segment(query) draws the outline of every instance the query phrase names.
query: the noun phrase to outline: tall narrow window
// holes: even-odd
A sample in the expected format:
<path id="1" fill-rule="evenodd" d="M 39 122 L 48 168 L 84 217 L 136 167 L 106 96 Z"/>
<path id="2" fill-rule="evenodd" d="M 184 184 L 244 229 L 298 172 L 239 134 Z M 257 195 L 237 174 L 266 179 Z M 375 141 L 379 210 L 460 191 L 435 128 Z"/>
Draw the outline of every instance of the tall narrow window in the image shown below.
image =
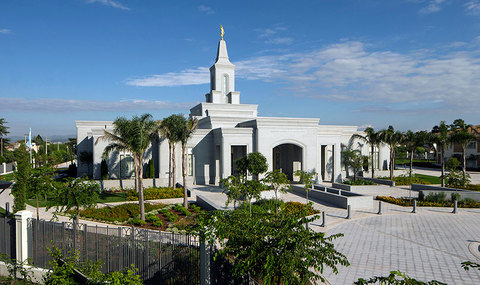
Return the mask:
<path id="1" fill-rule="evenodd" d="M 228 75 L 224 75 L 223 78 L 223 95 L 227 95 L 228 93 Z"/>

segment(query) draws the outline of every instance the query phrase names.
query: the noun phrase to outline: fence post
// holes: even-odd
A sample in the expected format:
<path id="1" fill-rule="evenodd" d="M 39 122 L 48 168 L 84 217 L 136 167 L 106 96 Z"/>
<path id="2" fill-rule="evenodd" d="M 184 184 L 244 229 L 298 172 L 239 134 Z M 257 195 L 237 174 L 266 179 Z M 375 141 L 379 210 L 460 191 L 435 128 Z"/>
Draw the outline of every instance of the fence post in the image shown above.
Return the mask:
<path id="1" fill-rule="evenodd" d="M 458 203 L 456 199 L 454 202 L 454 207 L 452 213 L 456 214 L 457 212 Z"/>
<path id="2" fill-rule="evenodd" d="M 382 201 L 379 201 L 378 206 L 378 210 L 377 214 L 380 215 L 382 215 Z"/>
<path id="3" fill-rule="evenodd" d="M 416 213 L 417 200 L 415 198 L 413 201 L 413 209 L 411 213 Z"/>
<path id="4" fill-rule="evenodd" d="M 200 285 L 209 285 L 211 284 L 210 279 L 210 252 L 209 247 L 206 242 L 204 234 L 202 233 L 200 237 Z"/>
<path id="5" fill-rule="evenodd" d="M 322 211 L 322 222 L 321 227 L 326 227 L 326 215 L 325 211 Z"/>
<path id="6" fill-rule="evenodd" d="M 16 258 L 18 262 L 23 262 L 27 260 L 29 256 L 29 252 L 28 241 L 29 237 L 28 232 L 28 219 L 32 217 L 32 212 L 25 210 L 23 210 L 15 213 L 15 220 L 16 242 Z"/>
<path id="7" fill-rule="evenodd" d="M 8 206 L 10 206 L 9 202 L 6 202 L 5 204 L 6 216 L 8 217 L 10 213 L 10 207 Z"/>
<path id="8" fill-rule="evenodd" d="M 347 205 L 347 215 L 346 219 L 351 219 L 351 205 Z"/>

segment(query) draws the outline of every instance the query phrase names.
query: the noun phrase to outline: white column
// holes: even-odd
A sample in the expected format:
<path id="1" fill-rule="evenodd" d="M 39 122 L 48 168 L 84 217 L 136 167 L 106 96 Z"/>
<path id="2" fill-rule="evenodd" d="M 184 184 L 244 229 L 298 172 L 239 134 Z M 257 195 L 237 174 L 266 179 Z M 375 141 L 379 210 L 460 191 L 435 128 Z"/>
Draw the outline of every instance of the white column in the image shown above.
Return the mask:
<path id="1" fill-rule="evenodd" d="M 27 260 L 29 256 L 28 237 L 29 239 L 28 230 L 28 219 L 32 217 L 32 212 L 25 210 L 15 213 L 16 227 L 16 258 L 19 262 L 23 262 Z"/>
<path id="2" fill-rule="evenodd" d="M 333 152 L 334 158 L 334 167 L 333 165 L 334 172 L 333 170 L 334 176 L 332 177 L 332 181 L 335 182 L 339 182 L 339 180 L 341 180 L 342 173 L 341 172 L 341 148 L 339 143 L 338 143 L 334 145 L 334 150 L 333 148 L 334 154 Z"/>

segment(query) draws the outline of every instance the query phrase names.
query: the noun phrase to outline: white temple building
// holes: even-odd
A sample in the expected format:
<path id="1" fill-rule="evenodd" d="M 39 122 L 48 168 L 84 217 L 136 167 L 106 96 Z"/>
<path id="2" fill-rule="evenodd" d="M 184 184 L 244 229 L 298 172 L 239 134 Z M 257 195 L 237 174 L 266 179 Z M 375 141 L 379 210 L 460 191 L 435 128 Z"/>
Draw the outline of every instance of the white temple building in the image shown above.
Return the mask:
<path id="1" fill-rule="evenodd" d="M 199 184 L 218 184 L 220 180 L 235 173 L 235 160 L 251 152 L 260 152 L 267 158 L 269 170 L 280 169 L 292 180 L 296 180 L 293 174 L 296 170 L 314 171 L 318 173 L 317 181 L 340 181 L 346 175 L 341 156 L 341 150 L 348 146 L 352 134 L 359 133 L 356 126 L 319 125 L 319 118 L 258 117 L 258 105 L 241 103 L 240 92 L 235 89 L 235 65 L 230 62 L 225 41 L 221 39 L 218 45 L 216 61 L 210 69 L 210 92 L 205 95 L 205 102 L 199 104 L 190 109 L 190 116 L 199 119 L 198 128 L 188 143 L 188 178 L 190 183 Z M 103 150 L 109 142 L 101 141 L 95 145 L 96 139 L 103 134 L 104 129 L 112 130 L 112 121 L 76 121 L 79 162 L 78 167 L 78 175 L 89 174 L 95 179 L 100 179 L 100 167 Z M 155 165 L 157 184 L 168 185 L 169 151 L 167 139 L 161 139 L 157 142 L 153 142 L 145 157 L 145 164 L 152 158 Z M 129 178 L 133 175 L 133 162 L 128 153 L 113 153 L 107 160 L 110 179 Z M 389 156 L 387 147 L 382 146 L 375 154 L 376 169 L 383 170 L 387 168 Z M 177 153 L 177 181 L 181 181 L 181 147 L 177 146 Z M 364 155 L 369 155 L 369 147 L 356 141 L 353 147 L 361 149 Z"/>

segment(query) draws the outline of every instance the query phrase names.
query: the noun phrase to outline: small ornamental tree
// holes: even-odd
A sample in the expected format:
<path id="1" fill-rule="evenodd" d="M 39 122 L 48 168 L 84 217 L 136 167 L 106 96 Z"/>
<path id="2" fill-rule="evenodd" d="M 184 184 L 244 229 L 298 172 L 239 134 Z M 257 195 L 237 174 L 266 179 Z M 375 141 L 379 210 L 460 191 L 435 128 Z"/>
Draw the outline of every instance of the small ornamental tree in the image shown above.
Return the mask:
<path id="1" fill-rule="evenodd" d="M 50 199 L 47 206 L 47 210 L 55 206 L 55 215 L 61 212 L 69 214 L 72 219 L 77 220 L 80 208 L 83 207 L 87 208 L 95 206 L 100 188 L 96 182 L 85 178 L 68 178 L 67 182 L 57 188 L 53 199 Z"/>
<path id="2" fill-rule="evenodd" d="M 55 170 L 52 166 L 47 165 L 38 167 L 31 170 L 31 173 L 29 187 L 29 195 L 35 196 L 36 202 L 36 209 L 37 219 L 39 219 L 39 197 L 43 195 L 44 197 L 48 194 L 53 192 L 55 188 L 54 184 L 55 182 L 54 180 Z"/>
<path id="3" fill-rule="evenodd" d="M 277 214 L 278 210 L 278 192 L 283 193 L 287 193 L 287 190 L 290 189 L 290 182 L 287 177 L 286 174 L 283 173 L 278 170 L 273 170 L 275 171 L 268 172 L 263 180 L 266 184 L 270 186 L 275 192 L 275 211 Z"/>
<path id="4" fill-rule="evenodd" d="M 300 180 L 301 183 L 304 184 L 304 188 L 306 192 L 306 197 L 307 205 L 309 200 L 308 198 L 308 195 L 309 191 L 313 188 L 314 180 L 317 175 L 316 171 L 308 172 L 301 170 L 297 170 L 295 173 L 296 176 L 299 176 Z"/>
<path id="5" fill-rule="evenodd" d="M 252 174 L 254 180 L 259 180 L 259 175 L 267 171 L 268 169 L 268 165 L 266 157 L 262 154 L 258 152 L 248 153 L 247 159 L 248 163 L 247 164 L 247 168 L 248 172 Z"/>
<path id="6" fill-rule="evenodd" d="M 346 168 L 351 167 L 353 170 L 354 178 L 354 182 L 356 181 L 358 172 L 362 169 L 364 162 L 365 158 L 369 159 L 365 156 L 362 156 L 360 152 L 361 151 L 348 149 L 344 151 L 343 150 L 344 164 Z"/>
<path id="7" fill-rule="evenodd" d="M 207 229 L 204 236 L 212 243 L 218 242 L 221 248 L 216 254 L 215 258 L 222 257 L 232 264 L 232 276 L 237 277 L 251 276 L 264 284 L 313 284 L 318 280 L 325 281 L 321 274 L 327 266 L 335 273 L 339 272 L 337 266 L 341 265 L 348 266 L 349 264 L 346 257 L 336 250 L 332 241 L 343 234 L 338 234 L 327 237 L 321 232 L 315 232 L 306 225 L 315 218 L 304 218 L 283 214 L 277 216 L 272 213 L 262 211 L 256 206 L 253 213 L 249 215 L 246 211 L 239 210 L 229 211 L 217 211 L 212 218 L 207 220 L 203 228 Z"/>
<path id="8" fill-rule="evenodd" d="M 12 189 L 12 194 L 14 198 L 14 204 L 13 208 L 14 212 L 25 210 L 26 206 L 26 198 L 28 186 L 30 182 L 30 174 L 31 168 L 29 155 L 24 144 L 22 144 L 17 151 L 16 156 L 17 168 L 15 174 L 15 183 Z"/>
<path id="9" fill-rule="evenodd" d="M 234 201 L 234 208 L 236 201 L 243 199 L 248 203 L 249 207 L 249 211 L 251 214 L 251 200 L 255 198 L 257 199 L 260 198 L 260 193 L 264 188 L 263 184 L 257 180 L 243 180 L 238 177 L 233 176 L 229 176 L 228 178 L 221 180 L 221 183 L 225 189 L 227 196 L 226 206 L 232 201 Z"/>
<path id="10" fill-rule="evenodd" d="M 108 165 L 105 159 L 102 159 L 101 164 L 100 170 L 101 174 L 102 181 L 103 180 L 107 180 L 109 177 L 109 172 Z"/>

